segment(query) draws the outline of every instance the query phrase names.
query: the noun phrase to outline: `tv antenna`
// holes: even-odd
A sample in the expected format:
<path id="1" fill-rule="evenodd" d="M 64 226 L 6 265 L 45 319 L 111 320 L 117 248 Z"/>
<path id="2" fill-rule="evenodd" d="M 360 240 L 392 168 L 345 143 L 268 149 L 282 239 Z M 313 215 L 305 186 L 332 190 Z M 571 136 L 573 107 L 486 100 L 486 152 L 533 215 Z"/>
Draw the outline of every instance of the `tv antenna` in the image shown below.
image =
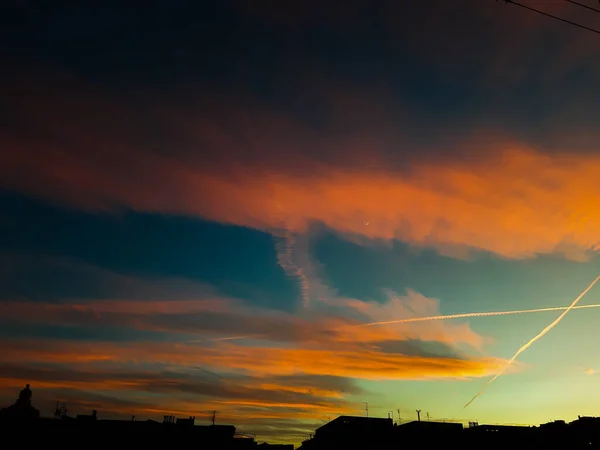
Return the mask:
<path id="1" fill-rule="evenodd" d="M 218 412 L 217 410 L 213 410 L 212 413 L 212 423 L 213 427 L 215 425 L 216 413 Z"/>
<path id="2" fill-rule="evenodd" d="M 398 425 L 399 423 L 400 425 L 401 421 L 400 409 L 397 409 L 398 419 Z"/>
<path id="3" fill-rule="evenodd" d="M 67 408 L 66 404 L 59 401 L 57 401 L 54 416 L 55 419 L 61 419 L 67 416 Z"/>
<path id="4" fill-rule="evenodd" d="M 430 415 L 428 411 L 427 414 L 427 421 L 430 421 Z"/>
<path id="5" fill-rule="evenodd" d="M 420 416 L 421 410 L 419 409 L 420 410 L 416 410 L 418 416 L 418 420 L 419 422 L 421 421 Z"/>
<path id="6" fill-rule="evenodd" d="M 363 402 L 365 405 L 366 416 L 367 418 L 369 417 L 368 402 Z"/>

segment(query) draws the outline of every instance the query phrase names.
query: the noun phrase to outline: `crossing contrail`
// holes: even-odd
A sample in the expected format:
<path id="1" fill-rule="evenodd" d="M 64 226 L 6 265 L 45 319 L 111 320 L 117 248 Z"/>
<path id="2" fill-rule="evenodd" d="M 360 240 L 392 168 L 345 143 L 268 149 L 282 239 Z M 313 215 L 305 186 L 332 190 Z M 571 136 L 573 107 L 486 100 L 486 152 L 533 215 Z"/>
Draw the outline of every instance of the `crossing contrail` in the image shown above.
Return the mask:
<path id="1" fill-rule="evenodd" d="M 566 307 L 563 313 L 547 326 L 537 335 L 521 347 L 507 363 L 502 370 L 499 371 L 494 377 L 489 380 L 482 390 L 475 395 L 463 408 L 467 408 L 475 399 L 481 395 L 490 384 L 500 376 L 511 366 L 518 356 L 557 325 L 571 309 L 577 309 L 577 304 L 581 298 L 586 295 L 589 290 L 600 280 L 600 274 L 571 304 L 570 306 Z"/>
<path id="2" fill-rule="evenodd" d="M 589 305 L 575 306 L 571 308 L 566 306 L 562 307 L 551 307 L 531 309 L 502 311 L 486 312 L 461 313 L 457 314 L 420 317 L 413 318 L 399 319 L 387 321 L 374 322 L 362 324 L 358 326 L 372 326 L 396 324 L 411 323 L 416 322 L 440 320 L 444 320 L 464 318 L 495 316 L 502 316 L 506 315 L 519 314 L 543 312 L 558 311 L 570 309 L 577 309 L 596 308 L 600 307 L 600 304 L 591 304 Z"/>

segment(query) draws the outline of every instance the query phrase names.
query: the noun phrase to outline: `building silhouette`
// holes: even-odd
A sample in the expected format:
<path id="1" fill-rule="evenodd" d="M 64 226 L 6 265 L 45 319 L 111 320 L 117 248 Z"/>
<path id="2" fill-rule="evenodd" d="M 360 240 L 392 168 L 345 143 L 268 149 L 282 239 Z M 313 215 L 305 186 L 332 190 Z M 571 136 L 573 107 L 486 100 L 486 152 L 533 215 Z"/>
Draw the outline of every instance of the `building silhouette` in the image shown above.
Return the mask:
<path id="1" fill-rule="evenodd" d="M 238 434 L 234 425 L 195 425 L 195 417 L 180 418 L 170 415 L 164 416 L 163 421 L 147 420 L 114 420 L 102 419 L 97 411 L 72 417 L 68 415 L 66 405 L 57 402 L 56 411 L 53 418 L 40 417 L 39 411 L 32 406 L 32 390 L 27 384 L 14 403 L 0 411 L 0 441 L 6 448 L 19 447 L 58 447 L 62 450 L 92 448 L 122 447 L 141 448 L 233 450 L 258 449 L 293 450 L 293 445 L 258 444 L 252 436 Z M 429 421 L 420 420 L 396 425 L 391 418 L 362 417 L 358 416 L 340 416 L 315 430 L 314 434 L 303 442 L 300 449 L 305 450 L 398 450 L 410 446 L 425 449 L 459 448 L 463 450 L 500 449 L 504 450 L 547 449 L 600 449 L 600 418 L 581 416 L 569 423 L 559 420 L 535 426 L 519 426 L 470 423 L 466 428 L 460 423 Z"/>
<path id="2" fill-rule="evenodd" d="M 40 417 L 39 412 L 31 404 L 32 393 L 29 384 L 21 392 L 15 404 L 0 411 L 0 443 L 4 443 L 6 448 L 12 448 L 11 443 L 23 447 L 40 446 L 65 449 L 81 449 L 86 447 L 101 448 L 120 447 L 139 448 L 165 448 L 231 450 L 239 450 L 260 448 L 265 450 L 273 448 L 289 450 L 293 450 L 293 446 L 274 446 L 266 443 L 259 445 L 252 436 L 241 436 L 236 433 L 236 427 L 232 425 L 195 425 L 195 417 L 179 418 L 172 416 L 165 416 L 163 422 L 153 420 L 137 421 L 133 415 L 131 420 L 113 420 L 100 418 L 98 411 L 93 410 L 91 414 L 80 414 L 73 418 L 67 414 L 66 406 L 57 401 L 56 413 L 53 418 Z"/>
<path id="3" fill-rule="evenodd" d="M 39 411 L 33 407 L 31 402 L 32 392 L 28 383 L 23 390 L 21 390 L 17 399 L 14 404 L 4 409 L 0 410 L 0 418 L 4 419 L 9 418 L 34 419 L 39 417 Z"/>
<path id="4" fill-rule="evenodd" d="M 600 449 L 600 418 L 592 417 L 581 417 L 570 423 L 557 421 L 535 427 L 470 423 L 468 427 L 464 427 L 461 423 L 426 421 L 419 420 L 399 425 L 392 423 L 392 419 L 342 416 L 316 429 L 313 435 L 302 443 L 300 450 L 396 450 L 410 446 L 425 449 L 459 448 L 463 450 L 501 449 L 505 450 L 538 449 L 542 450 L 557 449 Z"/>

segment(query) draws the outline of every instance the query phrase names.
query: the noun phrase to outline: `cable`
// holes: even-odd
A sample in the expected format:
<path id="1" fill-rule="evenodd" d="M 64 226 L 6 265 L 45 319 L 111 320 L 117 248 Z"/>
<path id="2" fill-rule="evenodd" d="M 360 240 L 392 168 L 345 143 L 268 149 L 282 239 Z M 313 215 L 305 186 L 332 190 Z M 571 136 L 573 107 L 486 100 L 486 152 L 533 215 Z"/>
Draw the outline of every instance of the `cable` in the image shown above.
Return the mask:
<path id="1" fill-rule="evenodd" d="M 592 7 L 578 2 L 573 0 L 565 0 L 568 2 L 584 8 L 600 13 L 600 9 L 597 9 Z"/>
<path id="2" fill-rule="evenodd" d="M 575 26 L 595 33 L 600 35 L 600 30 L 590 28 L 572 21 L 556 16 L 550 14 L 536 9 L 520 3 L 510 0 L 503 0 L 507 3 L 522 7 L 536 13 L 558 20 Z"/>

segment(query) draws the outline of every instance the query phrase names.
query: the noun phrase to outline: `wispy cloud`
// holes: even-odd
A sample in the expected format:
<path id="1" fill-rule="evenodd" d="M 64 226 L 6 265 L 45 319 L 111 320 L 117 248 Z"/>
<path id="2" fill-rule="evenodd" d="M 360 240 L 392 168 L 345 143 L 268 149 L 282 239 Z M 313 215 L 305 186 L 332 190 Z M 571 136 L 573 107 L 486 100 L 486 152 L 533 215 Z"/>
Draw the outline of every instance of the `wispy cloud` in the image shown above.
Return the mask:
<path id="1" fill-rule="evenodd" d="M 223 412 L 222 420 L 230 420 L 243 426 L 260 428 L 264 420 L 279 420 L 282 427 L 299 427 L 330 414 L 357 413 L 356 396 L 366 394 L 355 384 L 359 380 L 398 380 L 465 379 L 490 375 L 503 366 L 503 360 L 481 355 L 479 351 L 486 340 L 463 323 L 410 324 L 386 327 L 360 327 L 359 324 L 391 315 L 412 316 L 439 312 L 439 303 L 410 290 L 404 297 L 389 291 L 386 303 L 367 302 L 331 296 L 293 314 L 254 306 L 240 300 L 212 296 L 191 300 L 158 300 L 69 299 L 54 303 L 19 301 L 0 302 L 1 319 L 13 327 L 84 327 L 96 336 L 93 342 L 64 338 L 1 338 L 0 343 L 4 363 L 0 369 L 0 397 L 10 402 L 16 389 L 25 382 L 31 383 L 51 407 L 50 398 L 68 399 L 80 410 L 94 408 L 111 415 L 159 416 L 165 414 L 203 415 L 203 411 L 215 409 Z M 165 337 L 151 337 L 145 341 L 108 341 L 101 338 L 116 329 L 132 332 L 150 330 Z M 150 392 L 153 400 L 139 401 Z"/>
<path id="2" fill-rule="evenodd" d="M 96 327 L 101 333 L 103 327 L 122 327 L 128 329 L 185 334 L 197 337 L 189 340 L 212 342 L 244 339 L 250 339 L 285 343 L 314 344 L 326 341 L 333 347 L 356 343 L 372 343 L 399 340 L 416 340 L 441 342 L 451 346 L 465 344 L 479 350 L 484 343 L 484 338 L 473 331 L 467 323 L 438 321 L 434 323 L 401 323 L 383 327 L 361 327 L 357 325 L 391 317 L 404 318 L 432 316 L 439 313 L 439 300 L 426 298 L 415 291 L 409 291 L 404 297 L 391 292 L 386 302 L 366 302 L 350 299 L 330 299 L 328 303 L 296 314 L 256 307 L 237 300 L 223 299 L 171 301 L 86 300 L 51 303 L 20 301 L 0 301 L 0 310 L 4 321 L 10 321 L 14 325 L 20 322 L 29 324 Z"/>
<path id="3" fill-rule="evenodd" d="M 148 364 L 157 363 L 187 367 L 202 365 L 212 369 L 259 377 L 272 376 L 323 375 L 362 379 L 419 379 L 479 377 L 489 375 L 503 366 L 504 361 L 492 358 L 464 358 L 417 356 L 382 352 L 372 348 L 349 347 L 342 349 L 300 347 L 296 348 L 278 348 L 266 346 L 223 344 L 206 347 L 182 344 L 156 343 L 124 343 L 118 344 L 95 342 L 93 346 L 86 342 L 25 340 L 11 342 L 6 340 L 1 343 L 5 361 L 9 363 L 32 361 L 43 363 L 60 363 L 74 366 L 80 364 L 105 364 L 115 362 L 134 362 Z"/>
<path id="4" fill-rule="evenodd" d="M 295 262 L 295 255 L 296 237 L 291 230 L 283 229 L 283 231 L 275 231 L 273 234 L 276 240 L 276 247 L 278 262 L 287 275 L 298 280 L 300 289 L 303 306 L 309 306 L 310 302 L 311 287 L 307 276 L 304 269 Z"/>

